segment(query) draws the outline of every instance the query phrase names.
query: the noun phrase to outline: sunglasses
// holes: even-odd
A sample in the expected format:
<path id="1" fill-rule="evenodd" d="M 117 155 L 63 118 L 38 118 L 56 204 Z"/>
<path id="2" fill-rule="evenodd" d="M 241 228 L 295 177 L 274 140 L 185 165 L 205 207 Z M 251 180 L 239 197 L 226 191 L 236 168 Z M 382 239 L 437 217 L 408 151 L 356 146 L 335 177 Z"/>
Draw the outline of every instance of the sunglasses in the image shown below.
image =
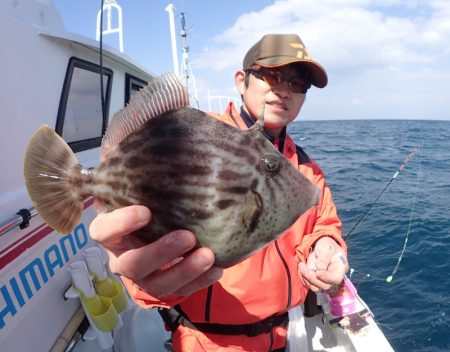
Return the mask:
<path id="1" fill-rule="evenodd" d="M 291 92 L 296 93 L 301 93 L 305 94 L 310 87 L 311 87 L 311 83 L 305 77 L 295 76 L 289 75 L 284 72 L 279 70 L 267 69 L 261 67 L 257 69 L 255 68 L 249 68 L 244 72 L 254 75 L 258 79 L 262 80 L 271 86 L 274 87 L 278 86 L 285 82 L 287 83 Z"/>

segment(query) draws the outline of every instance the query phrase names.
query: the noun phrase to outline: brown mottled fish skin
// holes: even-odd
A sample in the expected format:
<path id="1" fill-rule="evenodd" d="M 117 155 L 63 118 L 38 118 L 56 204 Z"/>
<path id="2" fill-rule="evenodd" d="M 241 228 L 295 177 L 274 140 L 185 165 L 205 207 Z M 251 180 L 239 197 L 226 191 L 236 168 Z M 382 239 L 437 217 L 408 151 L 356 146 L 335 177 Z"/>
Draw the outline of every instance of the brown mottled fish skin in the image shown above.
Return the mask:
<path id="1" fill-rule="evenodd" d="M 144 204 L 152 210 L 152 222 L 137 235 L 146 242 L 151 242 L 170 231 L 182 228 L 194 231 L 200 245 L 213 249 L 216 257 L 216 265 L 227 267 L 246 257 L 275 239 L 295 221 L 306 210 L 317 203 L 319 190 L 291 165 L 258 130 L 242 131 L 216 120 L 193 108 L 182 108 L 154 118 L 124 140 L 97 169 L 92 180 L 85 185 L 86 195 L 93 194 L 107 211 L 133 204 Z M 279 172 L 272 174 L 264 170 L 262 159 L 268 154 L 281 164 Z"/>
<path id="2" fill-rule="evenodd" d="M 31 139 L 25 160 L 25 176 L 29 193 L 45 221 L 62 233 L 69 233 L 81 216 L 83 198 L 95 196 L 101 207 L 108 212 L 131 204 L 143 204 L 152 210 L 152 222 L 143 229 L 134 234 L 148 244 L 172 230 L 187 229 L 193 232 L 198 240 L 198 245 L 208 247 L 215 253 L 216 266 L 228 267 L 246 258 L 278 237 L 303 213 L 318 203 L 320 192 L 316 186 L 289 163 L 261 133 L 261 128 L 256 125 L 248 130 L 241 130 L 217 120 L 198 110 L 188 107 L 179 107 L 155 115 L 143 123 L 130 134 L 122 133 L 117 143 L 110 143 L 115 134 L 115 129 L 124 121 L 112 122 L 111 133 L 105 138 L 102 152 L 106 159 L 96 169 L 88 170 L 78 165 L 73 155 L 67 155 L 69 147 L 61 145 L 65 142 L 48 127 L 41 127 Z M 143 108 L 137 103 L 129 109 L 125 108 L 120 114 L 138 115 Z M 44 155 L 49 144 L 56 146 L 51 150 L 52 155 Z M 58 195 L 55 199 L 49 192 Z M 79 209 L 71 213 L 76 205 Z"/>

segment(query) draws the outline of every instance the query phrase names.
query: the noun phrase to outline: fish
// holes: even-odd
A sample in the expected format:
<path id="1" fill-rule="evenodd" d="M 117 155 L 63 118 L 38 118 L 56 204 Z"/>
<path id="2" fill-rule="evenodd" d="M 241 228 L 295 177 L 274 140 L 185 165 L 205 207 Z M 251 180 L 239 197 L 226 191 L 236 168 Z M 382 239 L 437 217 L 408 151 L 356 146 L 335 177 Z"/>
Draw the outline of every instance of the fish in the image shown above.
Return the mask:
<path id="1" fill-rule="evenodd" d="M 171 231 L 183 228 L 192 231 L 197 239 L 197 247 L 208 247 L 215 253 L 215 265 L 226 268 L 247 258 L 279 237 L 306 211 L 318 204 L 321 191 L 283 156 L 262 133 L 264 128 L 264 112 L 251 128 L 243 130 L 225 123 L 200 110 L 190 107 L 188 92 L 174 73 L 167 73 L 153 79 L 130 99 L 129 103 L 114 114 L 100 144 L 100 164 L 93 168 L 83 168 L 66 142 L 50 126 L 42 125 L 31 137 L 24 157 L 24 177 L 27 190 L 39 214 L 48 225 L 61 234 L 69 234 L 80 221 L 85 199 L 94 196 L 101 211 L 108 212 L 130 205 L 145 205 L 152 210 L 152 220 L 147 226 L 131 234 L 146 244 L 151 243 Z"/>

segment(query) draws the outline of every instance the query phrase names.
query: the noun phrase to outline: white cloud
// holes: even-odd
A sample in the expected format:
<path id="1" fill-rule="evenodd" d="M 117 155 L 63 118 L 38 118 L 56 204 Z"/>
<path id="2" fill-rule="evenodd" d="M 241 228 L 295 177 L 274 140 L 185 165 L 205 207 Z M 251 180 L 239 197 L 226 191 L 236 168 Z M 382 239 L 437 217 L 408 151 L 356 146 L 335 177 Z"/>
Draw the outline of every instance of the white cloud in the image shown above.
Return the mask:
<path id="1" fill-rule="evenodd" d="M 201 80 L 214 91 L 233 92 L 232 72 L 241 67 L 243 57 L 250 46 L 266 33 L 297 33 L 302 37 L 312 56 L 326 68 L 330 78 L 329 87 L 307 99 L 311 107 L 303 110 L 314 111 L 316 117 L 330 116 L 333 112 L 323 110 L 326 103 L 317 99 L 330 95 L 338 97 L 339 104 L 330 104 L 337 109 L 336 115 L 353 115 L 357 110 L 358 117 L 371 116 L 373 111 L 388 114 L 395 112 L 401 117 L 426 118 L 427 110 L 434 111 L 441 106 L 441 114 L 448 114 L 446 108 L 450 103 L 450 97 L 442 98 L 442 92 L 447 90 L 450 76 L 450 1 L 440 0 L 424 1 L 376 0 L 278 0 L 260 11 L 242 14 L 230 28 L 214 39 L 215 45 L 204 49 L 202 55 L 191 62 L 194 69 L 203 74 Z M 424 87 L 430 102 L 423 101 Z M 439 106 L 430 106 L 433 102 Z"/>

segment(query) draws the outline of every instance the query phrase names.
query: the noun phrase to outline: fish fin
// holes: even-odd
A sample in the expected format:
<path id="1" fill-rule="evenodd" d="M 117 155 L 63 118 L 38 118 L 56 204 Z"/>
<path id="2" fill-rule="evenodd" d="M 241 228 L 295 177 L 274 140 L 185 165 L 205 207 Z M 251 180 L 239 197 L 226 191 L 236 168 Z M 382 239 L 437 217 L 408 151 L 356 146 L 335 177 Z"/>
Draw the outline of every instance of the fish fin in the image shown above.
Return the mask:
<path id="1" fill-rule="evenodd" d="M 243 221 L 247 229 L 247 233 L 252 233 L 256 228 L 258 224 L 261 213 L 262 215 L 263 205 L 262 200 L 259 194 L 253 191 L 254 190 L 249 190 L 246 195 L 245 200 L 245 204 L 243 214 Z"/>
<path id="2" fill-rule="evenodd" d="M 78 193 L 72 189 L 75 187 L 70 184 L 70 173 L 75 168 L 81 169 L 75 155 L 65 141 L 48 126 L 42 125 L 32 136 L 28 144 L 24 161 L 24 171 L 25 183 L 29 194 L 36 207 L 38 212 L 46 223 L 54 229 L 62 234 L 69 234 L 80 220 L 83 209 L 83 200 Z"/>
<path id="3" fill-rule="evenodd" d="M 138 92 L 133 95 L 126 107 L 121 109 L 114 114 L 103 138 L 100 151 L 101 159 L 104 160 L 111 151 L 125 138 L 151 119 L 168 111 L 187 106 L 189 105 L 189 99 L 188 94 L 185 88 L 174 73 L 166 73 L 154 79 Z"/>
<path id="4" fill-rule="evenodd" d="M 264 130 L 264 121 L 265 109 L 266 97 L 264 97 L 264 99 L 260 113 L 258 120 L 255 123 L 250 129 L 251 130 L 255 130 L 261 132 L 265 131 Z"/>

